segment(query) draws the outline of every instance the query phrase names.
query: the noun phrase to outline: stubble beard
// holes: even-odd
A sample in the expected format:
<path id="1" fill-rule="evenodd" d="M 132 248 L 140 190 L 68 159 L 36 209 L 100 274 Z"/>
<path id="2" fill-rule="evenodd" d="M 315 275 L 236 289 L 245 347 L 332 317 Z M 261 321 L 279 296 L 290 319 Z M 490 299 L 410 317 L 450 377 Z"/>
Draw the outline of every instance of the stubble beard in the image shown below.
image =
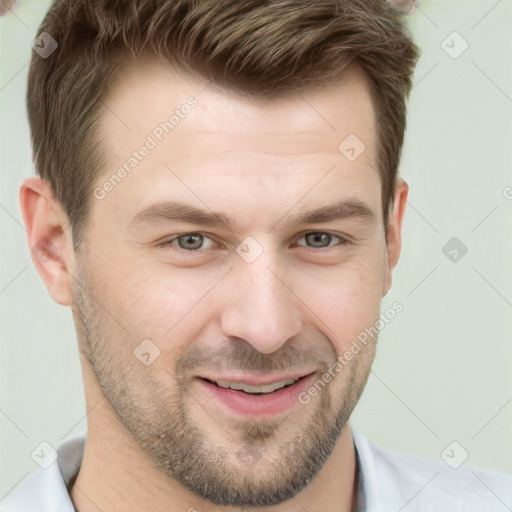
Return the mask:
<path id="1" fill-rule="evenodd" d="M 199 497 L 218 505 L 254 508 L 275 505 L 291 499 L 307 486 L 320 470 L 331 453 L 365 386 L 375 351 L 374 345 L 367 347 L 367 353 L 354 358 L 354 364 L 343 368 L 344 395 L 334 404 L 331 395 L 335 379 L 321 392 L 318 400 L 302 406 L 309 417 L 308 423 L 299 431 L 284 439 L 282 426 L 276 421 L 231 421 L 228 429 L 235 433 L 233 447 L 229 449 L 209 438 L 187 412 L 186 401 L 188 391 L 177 379 L 175 389 L 170 389 L 155 381 L 131 352 L 129 340 L 114 339 L 113 331 L 107 324 L 112 322 L 96 302 L 87 286 L 74 284 L 74 312 L 81 354 L 92 370 L 115 415 L 137 442 L 142 452 L 163 474 L 177 482 Z M 214 421 L 205 411 L 205 421 Z M 306 410 L 310 406 L 316 407 L 316 411 Z"/>

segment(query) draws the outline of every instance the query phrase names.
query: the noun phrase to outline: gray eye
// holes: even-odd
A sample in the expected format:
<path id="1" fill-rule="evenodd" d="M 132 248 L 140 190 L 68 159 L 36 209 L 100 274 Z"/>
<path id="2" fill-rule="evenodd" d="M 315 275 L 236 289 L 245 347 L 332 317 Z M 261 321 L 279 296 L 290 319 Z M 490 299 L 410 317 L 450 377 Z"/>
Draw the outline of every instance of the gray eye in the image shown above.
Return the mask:
<path id="1" fill-rule="evenodd" d="M 332 236 L 326 233 L 310 233 L 305 235 L 305 239 L 308 244 L 312 244 L 311 247 L 325 247 L 329 246 Z"/>
<path id="2" fill-rule="evenodd" d="M 185 250 L 197 250 L 202 246 L 203 242 L 203 235 L 196 233 L 192 233 L 190 234 L 186 234 L 176 238 L 180 247 Z"/>

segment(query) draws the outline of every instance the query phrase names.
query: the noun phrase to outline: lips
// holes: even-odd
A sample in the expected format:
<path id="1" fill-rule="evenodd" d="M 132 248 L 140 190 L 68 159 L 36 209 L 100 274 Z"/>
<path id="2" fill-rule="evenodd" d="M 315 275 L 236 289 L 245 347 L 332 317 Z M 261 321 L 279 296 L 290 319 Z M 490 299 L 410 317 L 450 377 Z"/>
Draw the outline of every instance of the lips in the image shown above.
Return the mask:
<path id="1" fill-rule="evenodd" d="M 215 409 L 220 413 L 230 415 L 234 414 L 240 417 L 247 418 L 259 417 L 268 418 L 287 413 L 294 407 L 300 405 L 298 397 L 312 384 L 316 377 L 315 372 L 302 372 L 294 375 L 248 376 L 241 373 L 237 376 L 222 375 L 223 378 L 201 377 L 195 379 L 200 393 L 204 395 L 205 404 L 217 404 L 222 409 Z"/>

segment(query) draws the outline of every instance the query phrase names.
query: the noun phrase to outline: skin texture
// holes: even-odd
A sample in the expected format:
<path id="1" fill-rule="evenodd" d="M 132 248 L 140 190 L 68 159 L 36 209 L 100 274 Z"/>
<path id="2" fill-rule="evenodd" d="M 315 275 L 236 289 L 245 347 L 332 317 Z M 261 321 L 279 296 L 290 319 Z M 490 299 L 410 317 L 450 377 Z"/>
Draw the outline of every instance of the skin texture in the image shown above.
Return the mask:
<path id="1" fill-rule="evenodd" d="M 350 346 L 359 333 L 379 320 L 381 298 L 390 290 L 392 272 L 398 260 L 408 185 L 400 179 L 387 228 L 383 227 L 380 180 L 376 170 L 375 116 L 365 74 L 353 65 L 338 85 L 291 93 L 272 100 L 249 99 L 191 78 L 149 60 L 122 70 L 105 101 L 108 106 L 101 119 L 102 148 L 108 156 L 106 168 L 94 186 L 100 187 L 145 142 L 148 135 L 191 97 L 198 102 L 137 166 L 99 200 L 92 196 L 87 236 L 75 252 L 67 217 L 46 183 L 35 177 L 24 181 L 19 196 L 31 246 L 45 247 L 52 257 L 32 258 L 54 301 L 72 307 L 79 341 L 88 414 L 88 435 L 81 469 L 70 493 L 79 512 L 121 510 L 264 510 L 284 512 L 297 510 L 346 511 L 354 509 L 356 488 L 355 455 L 348 420 L 366 382 L 375 353 L 376 337 L 306 404 L 297 402 L 283 414 L 241 417 L 210 396 L 196 377 L 209 372 L 264 375 L 303 370 L 321 377 Z M 235 223 L 232 228 L 174 221 L 132 223 L 137 213 L 152 203 L 176 199 L 210 211 L 221 212 Z M 348 198 L 365 202 L 374 213 L 373 219 L 349 218 L 305 225 L 293 221 L 297 214 Z M 352 162 L 337 149 L 349 134 L 356 134 L 367 148 Z M 249 264 L 235 250 L 246 237 L 252 237 L 263 252 Z M 144 339 L 160 350 L 153 362 L 146 366 L 133 354 Z M 194 238 L 175 238 L 183 233 L 198 233 Z"/>

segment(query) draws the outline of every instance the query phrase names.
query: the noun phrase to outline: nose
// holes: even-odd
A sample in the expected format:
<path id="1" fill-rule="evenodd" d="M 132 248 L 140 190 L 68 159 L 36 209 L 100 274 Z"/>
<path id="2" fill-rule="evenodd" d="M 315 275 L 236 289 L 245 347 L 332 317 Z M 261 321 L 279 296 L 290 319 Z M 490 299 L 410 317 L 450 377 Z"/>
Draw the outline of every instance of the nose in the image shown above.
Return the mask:
<path id="1" fill-rule="evenodd" d="M 221 327 L 226 336 L 243 339 L 260 352 L 266 354 L 275 352 L 291 338 L 299 333 L 302 328 L 302 322 L 300 314 L 300 301 L 291 289 L 291 285 L 286 278 L 289 273 L 285 271 L 278 271 L 276 265 L 269 265 L 270 260 L 262 255 L 255 262 L 248 264 L 243 261 L 239 261 L 230 277 L 231 287 L 221 317 Z"/>

